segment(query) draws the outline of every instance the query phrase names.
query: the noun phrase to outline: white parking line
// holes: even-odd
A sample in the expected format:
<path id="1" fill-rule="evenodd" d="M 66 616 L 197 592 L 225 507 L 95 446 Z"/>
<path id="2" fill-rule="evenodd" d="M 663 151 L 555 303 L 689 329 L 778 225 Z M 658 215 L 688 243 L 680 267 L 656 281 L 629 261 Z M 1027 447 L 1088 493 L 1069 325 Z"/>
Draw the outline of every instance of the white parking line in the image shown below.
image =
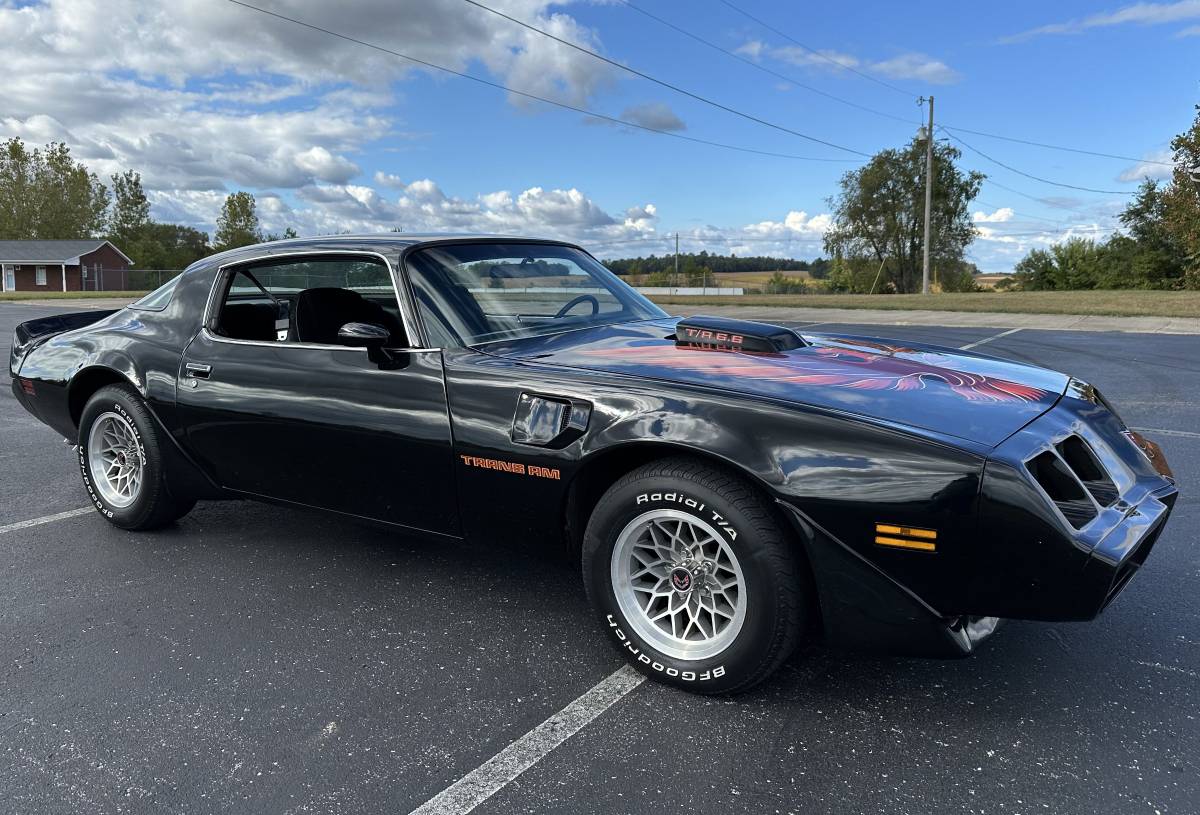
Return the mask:
<path id="1" fill-rule="evenodd" d="M 49 515 L 0 526 L 0 534 L 36 526 L 86 514 L 97 511 L 92 505 Z"/>
<path id="2" fill-rule="evenodd" d="M 969 350 L 992 341 L 1015 333 L 1023 329 L 1019 327 L 1004 331 L 995 335 L 987 337 L 978 341 L 964 345 L 959 347 L 959 350 Z"/>
<path id="3" fill-rule="evenodd" d="M 1132 429 L 1137 432 L 1153 435 L 1175 436 L 1179 437 L 1200 439 L 1200 432 L 1154 428 L 1137 427 Z"/>
<path id="4" fill-rule="evenodd" d="M 522 736 L 479 767 L 461 778 L 413 811 L 410 815 L 465 815 L 503 788 L 644 682 L 646 678 L 626 664 L 555 714 Z"/>

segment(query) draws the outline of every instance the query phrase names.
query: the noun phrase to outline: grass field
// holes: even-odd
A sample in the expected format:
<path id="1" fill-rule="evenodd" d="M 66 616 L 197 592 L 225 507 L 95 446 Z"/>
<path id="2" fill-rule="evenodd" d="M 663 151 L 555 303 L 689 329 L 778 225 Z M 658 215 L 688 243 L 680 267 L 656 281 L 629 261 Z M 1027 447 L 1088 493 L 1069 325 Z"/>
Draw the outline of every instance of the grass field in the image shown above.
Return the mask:
<path id="1" fill-rule="evenodd" d="M 65 299 L 69 300 L 88 299 L 136 299 L 147 293 L 146 291 L 70 291 L 66 292 L 56 291 L 47 292 L 27 291 L 12 291 L 10 292 L 0 292 L 0 301 L 43 300 Z"/>
<path id="2" fill-rule="evenodd" d="M 762 272 L 731 272 L 715 273 L 714 276 L 720 286 L 760 287 L 766 284 L 777 272 L 771 271 Z M 785 277 L 806 280 L 811 279 L 808 271 L 800 270 L 798 271 L 787 271 L 781 272 Z"/>
<path id="3" fill-rule="evenodd" d="M 652 300 L 661 304 L 690 305 L 728 305 L 891 310 L 922 310 L 1122 316 L 1200 317 L 1200 291 L 1103 290 L 1099 291 L 948 293 L 929 295 L 866 295 L 844 294 L 713 296 L 709 297 L 652 296 Z"/>

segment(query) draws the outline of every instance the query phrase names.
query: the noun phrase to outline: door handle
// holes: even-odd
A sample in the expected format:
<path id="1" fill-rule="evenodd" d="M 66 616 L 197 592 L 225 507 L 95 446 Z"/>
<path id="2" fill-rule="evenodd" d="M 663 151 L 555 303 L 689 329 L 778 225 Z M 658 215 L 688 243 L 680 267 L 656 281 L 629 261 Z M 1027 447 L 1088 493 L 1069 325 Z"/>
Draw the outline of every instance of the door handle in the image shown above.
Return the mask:
<path id="1" fill-rule="evenodd" d="M 185 377 L 192 378 L 208 379 L 212 371 L 212 366 L 207 364 L 193 363 L 185 363 Z"/>

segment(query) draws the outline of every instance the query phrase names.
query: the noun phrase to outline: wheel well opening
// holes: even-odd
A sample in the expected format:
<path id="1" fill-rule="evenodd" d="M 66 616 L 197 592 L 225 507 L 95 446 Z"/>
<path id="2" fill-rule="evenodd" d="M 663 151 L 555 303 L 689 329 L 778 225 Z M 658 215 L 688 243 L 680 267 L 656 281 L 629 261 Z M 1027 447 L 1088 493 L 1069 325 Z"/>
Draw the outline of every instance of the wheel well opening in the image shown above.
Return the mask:
<path id="1" fill-rule="evenodd" d="M 77 429 L 84 407 L 93 394 L 105 385 L 126 383 L 127 381 L 122 375 L 111 369 L 98 367 L 84 370 L 77 374 L 72 380 L 68 394 L 68 403 L 70 414 L 73 424 Z"/>

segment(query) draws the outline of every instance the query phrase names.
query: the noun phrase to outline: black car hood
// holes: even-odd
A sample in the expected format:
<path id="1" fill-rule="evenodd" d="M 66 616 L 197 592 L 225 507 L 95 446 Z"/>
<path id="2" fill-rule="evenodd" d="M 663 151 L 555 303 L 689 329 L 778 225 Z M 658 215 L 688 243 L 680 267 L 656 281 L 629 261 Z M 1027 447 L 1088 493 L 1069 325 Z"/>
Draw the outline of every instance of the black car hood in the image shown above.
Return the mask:
<path id="1" fill-rule="evenodd" d="M 841 335 L 803 334 L 809 345 L 781 353 L 754 353 L 677 348 L 673 336 L 676 319 L 605 326 L 485 345 L 480 349 L 490 354 L 550 364 L 701 385 L 846 412 L 959 437 L 993 447 L 1053 406 L 1071 381 L 1066 375 L 1036 367 L 934 346 Z"/>

